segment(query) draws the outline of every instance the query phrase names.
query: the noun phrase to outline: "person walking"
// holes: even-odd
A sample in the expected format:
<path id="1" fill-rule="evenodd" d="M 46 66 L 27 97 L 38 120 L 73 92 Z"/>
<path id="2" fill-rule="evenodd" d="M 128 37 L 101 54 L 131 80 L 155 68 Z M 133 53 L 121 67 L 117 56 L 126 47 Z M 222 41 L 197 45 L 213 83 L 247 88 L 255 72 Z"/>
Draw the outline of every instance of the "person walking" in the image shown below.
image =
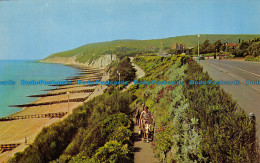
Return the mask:
<path id="1" fill-rule="evenodd" d="M 25 145 L 27 145 L 27 137 L 25 137 Z"/>
<path id="2" fill-rule="evenodd" d="M 139 125 L 139 121 L 141 113 L 144 111 L 145 104 L 143 102 L 142 107 L 140 107 L 136 109 L 135 120 L 135 124 L 138 125 Z"/>
<path id="3" fill-rule="evenodd" d="M 148 144 L 149 142 L 148 138 L 149 134 L 149 125 L 152 124 L 152 118 L 151 113 L 147 110 L 149 109 L 148 106 L 145 106 L 145 108 L 143 112 L 141 113 L 139 123 L 139 127 L 142 128 L 143 133 L 142 134 L 142 139 L 144 142 L 146 136 L 146 140 Z"/>

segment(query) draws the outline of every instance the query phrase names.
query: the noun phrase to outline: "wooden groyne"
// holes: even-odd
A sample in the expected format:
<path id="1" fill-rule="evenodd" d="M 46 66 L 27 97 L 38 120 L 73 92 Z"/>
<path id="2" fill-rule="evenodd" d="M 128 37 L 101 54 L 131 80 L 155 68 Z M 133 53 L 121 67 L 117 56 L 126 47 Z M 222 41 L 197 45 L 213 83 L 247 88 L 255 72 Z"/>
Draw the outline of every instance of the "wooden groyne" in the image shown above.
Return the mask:
<path id="1" fill-rule="evenodd" d="M 69 89 L 66 87 L 62 87 L 58 88 L 51 89 L 41 90 L 43 91 L 52 91 L 56 90 Z"/>
<path id="2" fill-rule="evenodd" d="M 64 91 L 66 92 L 52 93 L 42 94 L 36 95 L 32 95 L 26 97 L 42 97 L 55 96 L 60 95 L 67 94 L 67 91 Z M 85 90 L 80 90 L 68 91 L 70 93 L 81 93 L 92 92 L 96 89 L 83 89 Z"/>
<path id="3" fill-rule="evenodd" d="M 63 87 L 51 89 L 41 90 L 44 91 L 49 91 L 60 90 L 72 88 L 79 87 L 87 87 L 92 86 L 96 86 L 99 84 L 91 84 L 85 85 L 81 84 L 83 85 L 72 85 L 68 87 Z"/>
<path id="4" fill-rule="evenodd" d="M 98 70 L 81 70 L 77 72 L 90 73 L 94 73 L 92 74 L 97 73 L 102 73 L 104 71 Z"/>
<path id="5" fill-rule="evenodd" d="M 49 105 L 63 103 L 67 103 L 68 101 L 68 100 L 60 100 L 56 101 L 45 102 L 39 103 L 33 103 L 18 105 L 11 105 L 8 107 L 32 107 L 36 106 Z M 69 98 L 69 102 L 83 102 L 89 97 L 83 97 L 85 98 L 80 98 L 70 99 Z"/>
<path id="6" fill-rule="evenodd" d="M 79 78 L 83 76 L 71 76 L 64 79 L 67 80 L 74 80 Z"/>
<path id="7" fill-rule="evenodd" d="M 0 154 L 6 151 L 8 151 L 12 150 L 18 146 L 22 144 L 21 143 L 17 143 L 15 144 L 0 144 Z"/>
<path id="8" fill-rule="evenodd" d="M 72 77 L 69 77 L 64 80 L 68 80 L 71 81 L 80 79 L 89 80 L 101 79 L 103 77 L 101 76 L 92 76 L 94 77 L 86 76 L 76 76 Z"/>
<path id="9" fill-rule="evenodd" d="M 78 75 L 90 75 L 90 74 L 94 76 L 94 75 L 98 76 L 102 76 L 102 73 L 98 73 L 88 72 L 81 72 L 77 73 L 74 74 Z"/>
<path id="10" fill-rule="evenodd" d="M 56 113 L 37 114 L 33 115 L 15 116 L 12 116 L 8 117 L 0 118 L 0 121 L 6 121 L 17 120 L 22 119 L 37 118 L 61 118 L 67 114 L 67 112 L 58 112 Z"/>
<path id="11" fill-rule="evenodd" d="M 71 84 L 63 85 L 63 84 L 49 85 L 47 86 L 54 86 L 59 87 L 57 86 L 61 87 L 75 84 L 78 84 L 78 82 L 76 79 L 75 81 L 71 81 Z M 101 78 L 95 78 L 95 80 L 92 79 L 88 81 L 96 82 L 96 80 L 101 80 Z M 86 82 L 89 80 L 83 79 L 78 79 L 85 82 Z M 88 84 L 91 85 L 93 84 Z"/>
<path id="12" fill-rule="evenodd" d="M 82 71 L 102 71 L 102 69 L 96 68 L 85 67 L 80 70 Z"/>
<path id="13" fill-rule="evenodd" d="M 71 64 L 68 64 L 64 66 L 67 66 L 72 67 L 79 70 L 80 71 L 86 71 L 84 70 L 93 71 L 101 71 L 103 70 L 98 68 L 92 67 L 87 67 L 79 65 Z"/>

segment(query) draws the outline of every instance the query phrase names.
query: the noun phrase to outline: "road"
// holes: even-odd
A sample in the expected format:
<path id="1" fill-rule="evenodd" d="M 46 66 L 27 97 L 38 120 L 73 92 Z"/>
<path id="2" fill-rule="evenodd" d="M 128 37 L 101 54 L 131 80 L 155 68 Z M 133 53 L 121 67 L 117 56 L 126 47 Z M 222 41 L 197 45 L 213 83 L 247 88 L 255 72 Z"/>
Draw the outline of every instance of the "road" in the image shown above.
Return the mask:
<path id="1" fill-rule="evenodd" d="M 250 85 L 246 84 L 246 80 L 255 81 L 260 81 L 260 62 L 237 61 L 228 60 L 208 59 L 199 61 L 199 63 L 203 66 L 205 72 L 206 70 L 212 78 L 217 81 L 221 80 L 226 81 L 233 81 L 238 80 L 242 84 L 238 85 L 220 85 L 224 90 L 232 95 L 233 99 L 237 101 L 238 105 L 242 108 L 248 113 L 252 112 L 256 115 L 257 131 L 257 135 L 260 139 L 260 101 L 259 103 L 260 97 L 260 83 L 257 85 Z"/>

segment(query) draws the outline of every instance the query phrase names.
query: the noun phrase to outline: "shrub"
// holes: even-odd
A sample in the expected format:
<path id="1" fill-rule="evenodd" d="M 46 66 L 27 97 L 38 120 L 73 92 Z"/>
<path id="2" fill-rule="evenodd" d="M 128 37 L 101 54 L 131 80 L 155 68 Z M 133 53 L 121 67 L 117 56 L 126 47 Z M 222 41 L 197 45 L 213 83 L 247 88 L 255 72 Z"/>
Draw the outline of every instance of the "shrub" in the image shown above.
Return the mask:
<path id="1" fill-rule="evenodd" d="M 228 58 L 231 59 L 235 58 L 235 55 L 229 55 Z"/>
<path id="2" fill-rule="evenodd" d="M 121 126 L 117 128 L 113 133 L 110 139 L 111 140 L 117 140 L 115 141 L 126 143 L 128 141 L 132 134 L 131 129 L 130 131 L 127 127 L 123 126 Z"/>
<path id="3" fill-rule="evenodd" d="M 182 80 L 185 85 L 169 87 L 165 85 L 143 87 L 141 95 L 137 89 L 136 93 L 143 96 L 145 103 L 149 105 L 158 129 L 156 132 L 155 140 L 152 144 L 155 148 L 157 152 L 162 158 L 168 156 L 167 161 L 188 162 L 257 162 L 257 156 L 254 136 L 255 132 L 254 127 L 244 112 L 240 110 L 235 101 L 232 100 L 231 96 L 217 85 L 190 85 L 190 80 L 202 80 L 206 81 L 211 79 L 208 74 L 203 72 L 203 68 L 189 57 L 181 56 L 175 56 L 168 59 L 162 59 L 161 63 L 165 65 L 158 64 L 158 69 L 156 64 L 151 70 L 146 63 L 148 59 L 141 58 L 136 61 L 141 63 L 148 72 L 143 80 L 157 78 L 175 81 L 176 80 Z M 160 59 L 153 59 L 154 63 Z M 171 64 L 173 60 L 175 64 Z"/>
<path id="4" fill-rule="evenodd" d="M 245 57 L 245 61 L 258 61 L 259 63 L 260 59 L 260 56 L 256 57 L 254 57 L 249 55 Z"/>
<path id="5" fill-rule="evenodd" d="M 84 135 L 86 135 L 85 131 L 86 132 L 84 128 L 80 128 L 78 132 L 74 137 L 71 142 L 67 147 L 64 152 L 64 155 L 67 155 L 72 156 L 78 154 L 80 151 L 80 147 L 82 142 L 84 138 Z"/>
<path id="6" fill-rule="evenodd" d="M 102 147 L 98 150 L 94 157 L 95 161 L 97 162 L 112 163 L 110 162 L 116 163 L 129 162 L 130 160 L 131 159 L 127 156 L 129 152 L 127 145 L 123 145 L 121 142 L 115 141 L 109 141 Z"/>

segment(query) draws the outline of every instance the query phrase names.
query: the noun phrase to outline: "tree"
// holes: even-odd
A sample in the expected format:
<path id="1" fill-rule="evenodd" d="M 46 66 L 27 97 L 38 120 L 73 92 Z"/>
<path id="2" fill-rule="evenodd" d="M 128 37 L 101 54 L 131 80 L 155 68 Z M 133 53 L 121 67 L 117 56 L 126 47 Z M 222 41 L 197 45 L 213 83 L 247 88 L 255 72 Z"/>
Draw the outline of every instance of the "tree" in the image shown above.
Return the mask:
<path id="1" fill-rule="evenodd" d="M 213 43 L 214 47 L 215 50 L 216 48 L 219 53 L 220 49 L 220 46 L 221 48 L 222 44 L 220 40 L 218 40 Z"/>
<path id="2" fill-rule="evenodd" d="M 242 41 L 239 45 L 239 46 L 235 52 L 234 53 L 235 56 L 238 57 L 246 57 L 244 56 L 248 55 L 248 51 L 249 43 L 248 41 Z"/>
<path id="3" fill-rule="evenodd" d="M 210 44 L 210 39 L 209 41 L 208 39 L 204 41 L 203 45 L 206 49 Z"/>
<path id="4" fill-rule="evenodd" d="M 248 47 L 248 51 L 249 55 L 251 55 L 255 57 L 259 56 L 260 54 L 260 39 L 258 42 L 254 42 L 251 46 Z"/>
<path id="5" fill-rule="evenodd" d="M 208 39 L 207 40 L 206 39 L 202 45 L 200 45 L 201 49 L 200 51 L 201 53 L 202 54 L 214 52 L 214 47 L 210 42 Z"/>
<path id="6" fill-rule="evenodd" d="M 120 60 L 120 62 L 118 63 L 114 63 L 114 64 L 111 68 L 112 70 L 110 78 L 110 80 L 119 80 L 119 73 L 118 75 L 117 70 L 120 74 L 120 80 L 123 81 L 121 80 L 129 81 L 133 81 L 135 77 L 135 74 L 136 70 L 132 65 L 130 61 L 130 58 L 128 57 L 123 58 L 125 59 Z"/>

